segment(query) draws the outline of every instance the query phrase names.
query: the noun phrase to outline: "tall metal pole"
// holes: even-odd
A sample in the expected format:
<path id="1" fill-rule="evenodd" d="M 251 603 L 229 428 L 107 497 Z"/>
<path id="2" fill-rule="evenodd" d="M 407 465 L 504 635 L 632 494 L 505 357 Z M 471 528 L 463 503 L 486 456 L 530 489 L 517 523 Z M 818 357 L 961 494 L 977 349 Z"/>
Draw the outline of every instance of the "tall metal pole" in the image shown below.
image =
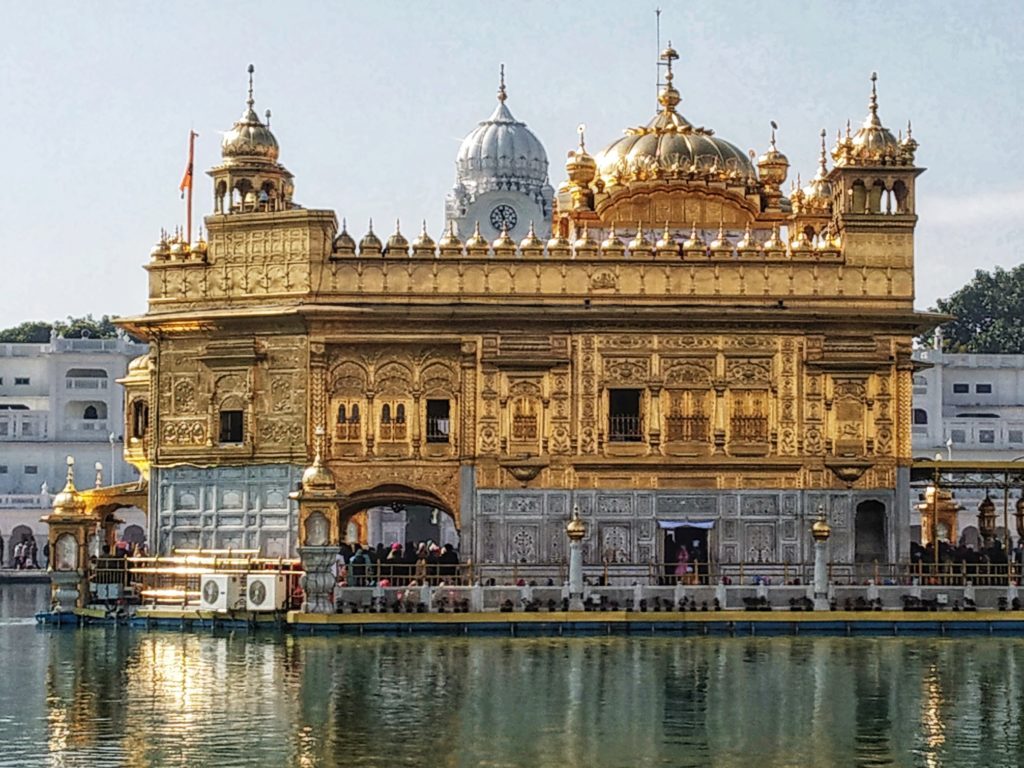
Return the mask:
<path id="1" fill-rule="evenodd" d="M 112 486 L 116 484 L 115 448 L 115 436 L 113 432 L 109 432 L 109 438 L 111 453 L 110 476 Z"/>

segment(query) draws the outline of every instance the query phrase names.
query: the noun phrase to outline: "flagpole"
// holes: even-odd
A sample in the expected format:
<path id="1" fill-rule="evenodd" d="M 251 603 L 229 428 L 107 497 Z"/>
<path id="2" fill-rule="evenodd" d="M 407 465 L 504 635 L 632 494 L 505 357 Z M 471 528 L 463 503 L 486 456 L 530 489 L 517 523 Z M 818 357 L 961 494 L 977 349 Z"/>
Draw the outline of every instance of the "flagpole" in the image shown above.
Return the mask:
<path id="1" fill-rule="evenodd" d="M 190 129 L 189 142 L 189 150 L 188 163 L 180 187 L 183 194 L 187 190 L 186 236 L 188 246 L 191 246 L 192 230 L 192 197 L 194 154 L 194 148 L 195 138 L 199 135 Z"/>

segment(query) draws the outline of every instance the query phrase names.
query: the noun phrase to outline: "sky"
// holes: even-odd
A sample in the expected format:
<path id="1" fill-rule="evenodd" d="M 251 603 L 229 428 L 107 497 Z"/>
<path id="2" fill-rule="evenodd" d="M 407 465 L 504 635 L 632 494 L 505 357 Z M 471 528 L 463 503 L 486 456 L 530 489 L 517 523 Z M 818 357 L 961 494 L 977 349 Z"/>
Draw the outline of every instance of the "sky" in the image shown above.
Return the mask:
<path id="1" fill-rule="evenodd" d="M 248 63 L 255 64 L 256 111 L 270 110 L 283 164 L 295 175 L 297 203 L 334 210 L 358 240 L 372 216 L 379 234 L 388 234 L 397 218 L 411 237 L 424 219 L 435 238 L 442 232 L 444 197 L 452 186 L 458 142 L 494 109 L 499 65 L 505 63 L 510 108 L 546 145 L 553 186 L 563 180 L 566 152 L 576 146 L 576 125 L 586 123 L 588 147 L 594 152 L 654 115 L 657 51 L 654 2 L 490 2 L 483 0 L 336 2 L 47 2 L 0 0 L 0 147 L 5 154 L 0 195 L 5 274 L 0 326 L 87 314 L 133 315 L 146 311 L 146 261 L 160 230 L 185 223 L 178 187 L 186 161 L 188 130 L 197 130 L 194 218 L 212 212 L 212 188 L 203 171 L 217 164 L 221 132 L 229 129 L 244 107 Z M 893 133 L 912 119 L 920 166 L 929 169 L 918 181 L 916 304 L 924 309 L 969 281 L 975 270 L 1018 265 L 1024 240 L 1024 159 L 1020 129 L 1024 121 L 1024 17 L 1019 2 L 892 1 L 690 2 L 655 0 L 661 4 L 661 37 L 681 54 L 675 68 L 683 115 L 744 149 L 766 149 L 771 119 L 779 123 L 778 145 L 806 180 L 816 171 L 819 130 L 826 127 L 830 141 L 849 117 L 856 124 L 866 116 L 871 71 L 878 71 L 880 116 Z"/>

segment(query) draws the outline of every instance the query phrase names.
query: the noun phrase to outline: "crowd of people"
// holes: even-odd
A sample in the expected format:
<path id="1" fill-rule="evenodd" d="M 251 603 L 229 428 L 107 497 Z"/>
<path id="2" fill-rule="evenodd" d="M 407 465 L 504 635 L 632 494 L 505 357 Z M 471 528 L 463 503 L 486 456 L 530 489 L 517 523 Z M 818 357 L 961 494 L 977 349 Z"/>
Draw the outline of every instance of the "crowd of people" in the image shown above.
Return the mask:
<path id="1" fill-rule="evenodd" d="M 956 546 L 946 541 L 940 541 L 937 554 L 932 541 L 923 546 L 913 541 L 911 545 L 911 561 L 915 569 L 925 572 L 934 571 L 937 562 L 939 572 L 951 575 L 963 575 L 969 578 L 975 577 L 979 579 L 996 576 L 1006 577 L 1010 565 L 1018 574 L 1024 566 L 1024 541 L 1018 542 L 1017 546 L 1008 551 L 999 539 L 994 539 L 986 545 L 976 548 L 962 539 Z"/>
<path id="2" fill-rule="evenodd" d="M 417 543 L 407 542 L 404 546 L 396 541 L 389 548 L 380 543 L 374 547 L 358 544 L 342 544 L 336 557 L 335 567 L 336 579 L 339 586 L 407 586 L 418 584 L 452 583 L 458 578 L 460 560 L 458 550 L 450 543 L 441 546 L 431 541 Z"/>
<path id="3" fill-rule="evenodd" d="M 30 536 L 24 536 L 16 543 L 12 543 L 9 559 L 4 557 L 5 547 L 3 536 L 0 536 L 0 567 L 7 567 L 19 570 L 42 568 L 44 564 L 40 560 L 40 553 L 46 561 L 48 554 L 48 544 L 44 546 L 41 553 L 35 538 Z"/>

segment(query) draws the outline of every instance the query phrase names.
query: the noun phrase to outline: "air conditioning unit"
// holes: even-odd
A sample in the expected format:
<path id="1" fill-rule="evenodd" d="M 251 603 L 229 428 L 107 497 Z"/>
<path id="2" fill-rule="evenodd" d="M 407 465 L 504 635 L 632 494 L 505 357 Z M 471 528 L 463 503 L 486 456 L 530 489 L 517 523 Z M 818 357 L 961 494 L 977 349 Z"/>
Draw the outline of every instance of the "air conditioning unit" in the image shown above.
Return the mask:
<path id="1" fill-rule="evenodd" d="M 201 576 L 200 609 L 205 611 L 226 612 L 240 607 L 241 593 L 241 584 L 239 576 L 227 574 L 215 573 Z"/>
<path id="2" fill-rule="evenodd" d="M 250 611 L 271 611 L 282 610 L 285 606 L 288 595 L 286 577 L 281 574 L 268 573 L 256 574 L 250 573 L 247 578 L 246 595 L 246 609 Z"/>

